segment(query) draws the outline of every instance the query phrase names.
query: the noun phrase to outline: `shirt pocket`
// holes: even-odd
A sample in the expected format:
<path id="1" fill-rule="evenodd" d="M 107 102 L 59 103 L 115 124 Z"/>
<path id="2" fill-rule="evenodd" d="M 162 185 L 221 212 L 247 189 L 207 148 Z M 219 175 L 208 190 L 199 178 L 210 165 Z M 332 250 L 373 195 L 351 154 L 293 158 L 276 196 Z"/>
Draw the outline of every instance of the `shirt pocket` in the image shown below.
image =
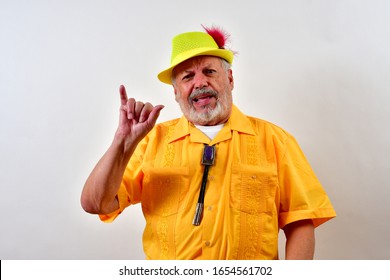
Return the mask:
<path id="1" fill-rule="evenodd" d="M 168 216 L 176 214 L 183 210 L 188 202 L 189 180 L 189 168 L 185 167 L 172 168 L 160 167 L 153 167 L 149 165 L 145 165 L 144 169 L 144 177 L 142 191 L 142 206 L 143 210 L 146 215 L 151 215 Z"/>
<path id="2" fill-rule="evenodd" d="M 271 167 L 266 168 L 259 166 L 240 164 L 233 164 L 232 169 L 232 173 L 230 195 L 230 206 L 242 212 L 253 215 L 257 215 L 273 211 L 273 207 L 275 203 L 275 194 L 277 187 L 277 177 Z"/>

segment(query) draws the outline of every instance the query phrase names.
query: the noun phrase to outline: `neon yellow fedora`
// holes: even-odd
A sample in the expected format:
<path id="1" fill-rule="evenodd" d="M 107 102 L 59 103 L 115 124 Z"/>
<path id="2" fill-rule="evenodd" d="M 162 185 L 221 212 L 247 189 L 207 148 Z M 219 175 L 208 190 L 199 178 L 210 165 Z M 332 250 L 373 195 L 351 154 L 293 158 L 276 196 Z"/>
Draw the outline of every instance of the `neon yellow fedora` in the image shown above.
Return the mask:
<path id="1" fill-rule="evenodd" d="M 171 62 L 170 67 L 163 71 L 158 74 L 158 79 L 162 82 L 168 84 L 172 84 L 171 78 L 174 67 L 186 60 L 196 56 L 207 55 L 220 57 L 232 64 L 234 55 L 232 51 L 223 48 L 219 48 L 216 42 L 212 36 L 207 33 L 203 32 L 186 32 L 188 33 L 183 33 L 176 36 L 172 39 L 172 47 Z"/>

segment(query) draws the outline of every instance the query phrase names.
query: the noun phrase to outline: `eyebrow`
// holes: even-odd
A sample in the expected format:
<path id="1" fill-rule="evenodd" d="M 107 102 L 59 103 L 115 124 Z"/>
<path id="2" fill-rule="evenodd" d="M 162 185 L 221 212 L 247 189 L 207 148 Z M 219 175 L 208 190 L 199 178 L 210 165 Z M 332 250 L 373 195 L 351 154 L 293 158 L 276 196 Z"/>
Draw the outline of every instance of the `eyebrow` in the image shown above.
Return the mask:
<path id="1" fill-rule="evenodd" d="M 184 70 L 177 74 L 185 73 L 189 73 L 194 72 L 193 68 L 195 67 L 193 66 L 192 66 L 188 69 Z M 208 64 L 202 67 L 202 70 L 212 68 L 216 68 L 214 67 L 213 67 L 211 63 Z"/>

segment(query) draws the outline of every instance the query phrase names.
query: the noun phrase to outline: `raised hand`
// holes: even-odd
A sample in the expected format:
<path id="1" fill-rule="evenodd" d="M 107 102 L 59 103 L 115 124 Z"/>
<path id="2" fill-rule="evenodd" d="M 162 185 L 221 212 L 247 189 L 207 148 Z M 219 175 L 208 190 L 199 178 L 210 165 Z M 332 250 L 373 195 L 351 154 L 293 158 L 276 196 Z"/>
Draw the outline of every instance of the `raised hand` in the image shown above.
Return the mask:
<path id="1" fill-rule="evenodd" d="M 155 106 L 149 103 L 144 103 L 140 101 L 137 101 L 133 98 L 128 98 L 125 87 L 122 84 L 119 89 L 121 102 L 120 113 L 120 117 L 119 126 L 117 131 L 116 136 L 128 143 L 133 144 L 138 143 L 141 139 L 145 137 L 149 131 L 153 128 L 156 122 L 160 112 L 164 107 L 163 105 L 159 105 Z"/>
<path id="2" fill-rule="evenodd" d="M 81 203 L 84 210 L 90 213 L 97 214 L 108 214 L 119 208 L 119 203 L 116 195 L 120 186 L 122 179 L 124 173 L 131 156 L 138 144 L 154 126 L 161 110 L 165 106 L 159 105 L 154 107 L 153 104 L 136 101 L 132 98 L 128 99 L 125 87 L 121 85 L 120 90 L 121 107 L 120 108 L 120 122 L 114 140 L 107 151 L 99 161 L 89 176 L 84 186 L 81 198 Z"/>

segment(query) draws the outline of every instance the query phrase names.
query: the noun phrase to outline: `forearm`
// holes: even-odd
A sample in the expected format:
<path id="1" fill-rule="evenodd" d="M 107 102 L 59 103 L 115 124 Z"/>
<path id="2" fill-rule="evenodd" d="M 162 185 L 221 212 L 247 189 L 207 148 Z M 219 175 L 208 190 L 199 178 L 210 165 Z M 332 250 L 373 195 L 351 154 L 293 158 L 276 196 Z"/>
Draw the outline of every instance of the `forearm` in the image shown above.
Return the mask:
<path id="1" fill-rule="evenodd" d="M 301 221 L 298 221 L 286 226 L 284 230 L 286 235 L 286 249 L 285 256 L 286 260 L 310 260 L 314 258 L 315 238 L 314 231 L 314 227 L 311 220 L 305 220 Z"/>
<path id="2" fill-rule="evenodd" d="M 82 192 L 81 201 L 82 206 L 85 211 L 94 214 L 104 214 L 111 213 L 120 207 L 116 197 L 119 188 L 128 162 L 137 144 L 130 145 L 126 145 L 124 141 L 122 141 L 116 137 L 107 151 L 99 161 L 87 179 Z"/>

